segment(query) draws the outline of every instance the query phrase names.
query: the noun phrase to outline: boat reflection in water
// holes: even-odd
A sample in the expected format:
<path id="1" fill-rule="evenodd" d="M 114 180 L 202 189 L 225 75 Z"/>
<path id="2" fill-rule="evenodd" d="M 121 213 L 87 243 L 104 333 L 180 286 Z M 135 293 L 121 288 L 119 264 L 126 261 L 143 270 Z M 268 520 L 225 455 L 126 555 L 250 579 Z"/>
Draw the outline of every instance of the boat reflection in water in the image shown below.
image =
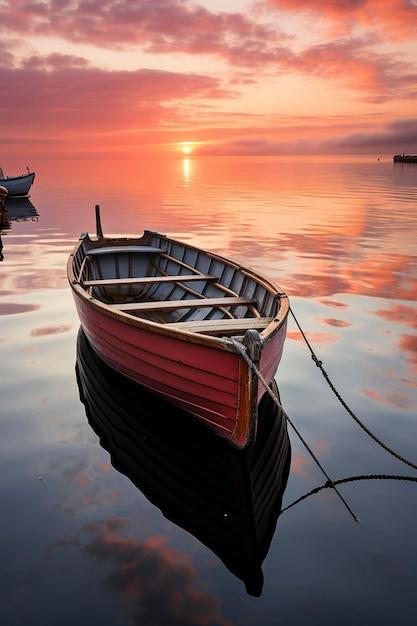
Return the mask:
<path id="1" fill-rule="evenodd" d="M 2 235 L 6 235 L 11 228 L 11 222 L 16 221 L 38 221 L 39 214 L 30 200 L 26 197 L 5 197 L 0 207 L 0 261 L 4 261 Z"/>
<path id="2" fill-rule="evenodd" d="M 7 197 L 8 191 L 6 188 L 0 185 L 0 261 L 3 261 L 4 257 L 3 252 L 3 247 L 2 236 L 10 227 L 10 223 L 8 219 L 7 212 L 5 206 L 5 198 Z"/>
<path id="3" fill-rule="evenodd" d="M 5 204 L 9 220 L 12 221 L 38 221 L 39 214 L 33 204 L 28 197 L 7 197 Z"/>
<path id="4" fill-rule="evenodd" d="M 127 476 L 152 504 L 158 507 L 166 518 L 188 531 L 217 555 L 231 572 L 245 583 L 248 595 L 261 596 L 263 584 L 262 564 L 267 554 L 275 531 L 289 472 L 291 451 L 285 418 L 269 394 L 265 394 L 260 405 L 259 430 L 255 444 L 246 450 L 238 451 L 186 413 L 153 394 L 110 368 L 97 356 L 80 328 L 78 336 L 76 371 L 80 395 L 90 424 L 100 439 L 102 447 L 110 453 L 112 464 L 116 469 Z"/>
<path id="5" fill-rule="evenodd" d="M 2 238 L 3 234 L 7 234 L 7 230 L 10 229 L 10 225 L 6 217 L 5 219 L 3 214 L 0 214 L 0 262 L 4 260 L 3 247 L 3 240 Z"/>

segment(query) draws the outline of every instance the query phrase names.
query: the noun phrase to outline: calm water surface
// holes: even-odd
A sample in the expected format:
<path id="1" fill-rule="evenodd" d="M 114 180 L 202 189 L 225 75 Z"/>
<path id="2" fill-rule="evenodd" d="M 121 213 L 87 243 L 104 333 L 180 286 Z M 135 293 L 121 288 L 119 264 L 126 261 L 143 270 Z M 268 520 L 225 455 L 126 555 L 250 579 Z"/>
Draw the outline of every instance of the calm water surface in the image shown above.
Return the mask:
<path id="1" fill-rule="evenodd" d="M 289 295 L 293 311 L 311 347 L 344 401 L 375 435 L 400 454 L 417 464 L 417 165 L 393 165 L 391 157 L 329 159 L 202 159 L 194 158 L 153 161 L 41 161 L 29 164 L 37 173 L 29 202 L 8 202 L 9 222 L 2 225 L 3 261 L 0 266 L 0 390 L 0 467 L 2 538 L 0 623 L 4 624 L 81 625 L 273 625 L 415 624 L 417 483 L 410 480 L 391 480 L 391 476 L 417 477 L 417 472 L 382 449 L 357 425 L 332 392 L 291 317 L 284 356 L 277 376 L 283 407 L 332 480 L 378 475 L 386 478 L 347 481 L 338 486 L 350 512 L 334 490 L 324 489 L 282 512 L 263 566 L 264 581 L 261 597 L 248 596 L 242 581 L 203 543 L 162 514 L 123 473 L 116 470 L 87 419 L 76 378 L 78 320 L 66 280 L 66 259 L 82 230 L 94 234 L 94 204 L 100 204 L 104 234 L 133 234 L 150 227 L 237 259 L 276 280 Z M 325 477 L 290 425 L 292 459 L 283 508 L 327 481 Z M 7 174 L 21 173 L 27 163 L 2 163 Z M 118 395 L 110 380 L 106 393 Z"/>

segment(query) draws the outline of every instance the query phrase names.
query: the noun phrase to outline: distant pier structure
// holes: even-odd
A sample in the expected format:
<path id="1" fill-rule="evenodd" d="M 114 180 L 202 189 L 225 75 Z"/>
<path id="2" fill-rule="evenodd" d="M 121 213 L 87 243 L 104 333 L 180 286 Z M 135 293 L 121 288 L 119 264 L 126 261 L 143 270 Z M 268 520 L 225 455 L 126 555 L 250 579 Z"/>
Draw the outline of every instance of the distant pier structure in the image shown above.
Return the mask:
<path id="1" fill-rule="evenodd" d="M 413 155 L 397 154 L 398 155 L 394 155 L 393 159 L 394 163 L 417 163 L 417 155 Z"/>

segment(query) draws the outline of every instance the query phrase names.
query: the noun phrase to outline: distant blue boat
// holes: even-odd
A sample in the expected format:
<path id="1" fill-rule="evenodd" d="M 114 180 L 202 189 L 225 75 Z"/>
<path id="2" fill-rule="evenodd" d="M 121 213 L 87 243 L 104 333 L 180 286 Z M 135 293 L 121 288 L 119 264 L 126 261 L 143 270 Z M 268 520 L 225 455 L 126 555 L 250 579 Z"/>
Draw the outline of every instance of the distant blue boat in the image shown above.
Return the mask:
<path id="1" fill-rule="evenodd" d="M 28 173 L 16 176 L 5 176 L 1 167 L 0 168 L 0 185 L 5 187 L 8 192 L 8 197 L 15 196 L 28 196 L 31 187 L 33 183 L 35 177 L 35 173 L 30 171 L 27 167 Z"/>

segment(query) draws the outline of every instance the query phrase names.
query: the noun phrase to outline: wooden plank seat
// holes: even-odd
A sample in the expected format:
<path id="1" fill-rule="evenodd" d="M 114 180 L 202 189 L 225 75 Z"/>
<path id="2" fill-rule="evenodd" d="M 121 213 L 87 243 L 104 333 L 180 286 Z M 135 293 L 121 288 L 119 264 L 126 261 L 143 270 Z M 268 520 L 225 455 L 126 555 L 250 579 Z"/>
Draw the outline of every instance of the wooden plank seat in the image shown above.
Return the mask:
<path id="1" fill-rule="evenodd" d="M 84 281 L 84 286 L 88 287 L 91 286 L 109 286 L 127 284 L 125 285 L 136 284 L 140 285 L 143 284 L 163 283 L 178 282 L 203 281 L 217 282 L 219 279 L 217 276 L 205 274 L 183 274 L 185 275 L 167 276 L 158 276 L 136 277 L 117 278 L 90 280 Z"/>
<path id="2" fill-rule="evenodd" d="M 109 246 L 89 249 L 86 253 L 88 255 L 118 254 L 123 253 L 147 253 L 145 254 L 154 253 L 161 253 L 165 251 L 162 248 L 150 246 L 143 246 L 127 245 L 125 246 Z"/>
<path id="3" fill-rule="evenodd" d="M 216 307 L 217 308 L 235 306 L 252 306 L 256 304 L 256 301 L 246 297 L 221 297 L 217 298 L 208 298 L 186 299 L 167 301 L 153 301 L 122 304 L 113 304 L 109 305 L 122 311 L 129 312 L 149 312 L 159 310 L 186 308 Z"/>
<path id="4" fill-rule="evenodd" d="M 182 322 L 171 322 L 164 324 L 175 329 L 183 330 L 211 335 L 243 334 L 250 329 L 255 329 L 259 331 L 264 329 L 273 321 L 274 317 L 261 317 L 257 318 L 228 318 L 217 320 L 209 320 Z"/>

